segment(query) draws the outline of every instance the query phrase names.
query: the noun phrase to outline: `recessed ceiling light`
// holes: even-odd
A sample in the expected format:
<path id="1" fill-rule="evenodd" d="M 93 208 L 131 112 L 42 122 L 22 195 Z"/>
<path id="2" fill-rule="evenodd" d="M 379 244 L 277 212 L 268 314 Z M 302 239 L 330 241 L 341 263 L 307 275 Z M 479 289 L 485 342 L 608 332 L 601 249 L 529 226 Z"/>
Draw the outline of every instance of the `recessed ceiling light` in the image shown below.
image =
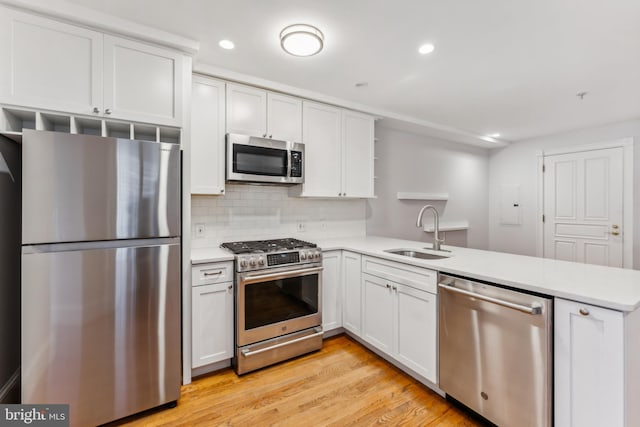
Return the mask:
<path id="1" fill-rule="evenodd" d="M 428 43 L 420 46 L 418 50 L 419 53 L 425 55 L 423 54 L 428 54 L 433 52 L 435 50 L 435 46 L 432 44 Z"/>
<path id="2" fill-rule="evenodd" d="M 224 39 L 224 40 L 219 41 L 219 46 L 227 50 L 234 49 L 235 45 L 234 44 L 231 40 Z"/>
<path id="3" fill-rule="evenodd" d="M 324 41 L 324 36 L 322 32 L 314 26 L 303 24 L 295 24 L 284 28 L 280 33 L 281 47 L 288 53 L 295 56 L 311 56 L 317 54 L 322 50 Z"/>

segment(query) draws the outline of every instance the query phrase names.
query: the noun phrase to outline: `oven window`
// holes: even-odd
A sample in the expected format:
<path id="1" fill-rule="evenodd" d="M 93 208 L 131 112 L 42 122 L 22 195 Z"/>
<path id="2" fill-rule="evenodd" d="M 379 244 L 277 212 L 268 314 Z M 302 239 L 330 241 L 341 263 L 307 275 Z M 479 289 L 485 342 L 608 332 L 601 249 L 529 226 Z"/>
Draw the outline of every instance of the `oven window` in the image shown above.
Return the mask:
<path id="1" fill-rule="evenodd" d="M 319 295 L 318 288 L 319 276 L 317 274 L 245 285 L 245 326 L 247 330 L 275 323 L 318 313 L 318 299 Z"/>
<path id="2" fill-rule="evenodd" d="M 233 144 L 233 173 L 239 173 L 270 176 L 278 176 L 287 177 L 287 150 L 252 146 L 237 144 Z"/>

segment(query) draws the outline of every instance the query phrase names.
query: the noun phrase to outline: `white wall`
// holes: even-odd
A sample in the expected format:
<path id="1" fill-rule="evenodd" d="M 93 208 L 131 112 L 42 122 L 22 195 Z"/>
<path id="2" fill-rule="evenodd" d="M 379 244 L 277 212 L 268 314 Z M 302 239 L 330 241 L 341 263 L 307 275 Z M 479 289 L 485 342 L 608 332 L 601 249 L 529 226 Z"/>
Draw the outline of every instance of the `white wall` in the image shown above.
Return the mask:
<path id="1" fill-rule="evenodd" d="M 288 187 L 278 186 L 265 186 L 242 184 L 226 184 L 226 196 L 191 196 L 191 248 L 219 247 L 221 242 L 291 237 L 311 241 L 320 238 L 355 236 L 364 236 L 366 231 L 365 218 L 366 206 L 364 200 L 347 200 L 313 199 L 288 197 Z M 196 224 L 205 224 L 206 236 L 198 238 L 195 234 Z M 303 232 L 297 231 L 297 223 L 303 223 L 305 228 Z"/>
<path id="2" fill-rule="evenodd" d="M 415 226 L 417 214 L 424 204 L 433 204 L 440 214 L 441 222 L 466 220 L 471 224 L 468 231 L 453 231 L 445 233 L 446 243 L 483 249 L 488 248 L 488 150 L 386 128 L 383 121 L 376 125 L 376 139 L 375 154 L 378 159 L 375 163 L 375 191 L 378 199 L 368 200 L 367 219 L 367 234 L 430 242 L 434 234 L 426 233 Z M 397 192 L 449 193 L 449 201 L 414 201 L 397 199 Z M 432 220 L 431 214 L 425 213 L 424 222 L 428 225 Z"/>
<path id="3" fill-rule="evenodd" d="M 640 269 L 640 221 L 636 221 L 640 216 L 640 183 L 637 179 L 640 175 L 640 119 L 569 132 L 517 142 L 507 147 L 492 151 L 490 157 L 489 194 L 490 198 L 489 221 L 489 250 L 536 256 L 536 229 L 539 220 L 536 209 L 537 179 L 537 165 L 536 154 L 539 150 L 608 141 L 628 137 L 634 137 L 634 212 L 633 216 L 636 220 L 634 226 L 634 268 Z M 520 204 L 522 211 L 522 225 L 501 225 L 499 219 L 500 187 L 505 184 L 520 185 Z"/>

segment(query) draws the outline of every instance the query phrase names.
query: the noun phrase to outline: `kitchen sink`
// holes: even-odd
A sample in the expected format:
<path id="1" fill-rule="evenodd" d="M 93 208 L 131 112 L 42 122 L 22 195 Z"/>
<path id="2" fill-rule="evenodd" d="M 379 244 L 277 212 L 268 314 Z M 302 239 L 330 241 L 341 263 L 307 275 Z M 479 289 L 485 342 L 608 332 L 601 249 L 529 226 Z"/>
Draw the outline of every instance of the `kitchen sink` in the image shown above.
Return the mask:
<path id="1" fill-rule="evenodd" d="M 411 249 L 390 249 L 388 250 L 384 250 L 384 252 L 404 256 L 421 259 L 427 259 L 431 260 L 447 258 L 451 255 L 441 255 L 419 251 Z"/>

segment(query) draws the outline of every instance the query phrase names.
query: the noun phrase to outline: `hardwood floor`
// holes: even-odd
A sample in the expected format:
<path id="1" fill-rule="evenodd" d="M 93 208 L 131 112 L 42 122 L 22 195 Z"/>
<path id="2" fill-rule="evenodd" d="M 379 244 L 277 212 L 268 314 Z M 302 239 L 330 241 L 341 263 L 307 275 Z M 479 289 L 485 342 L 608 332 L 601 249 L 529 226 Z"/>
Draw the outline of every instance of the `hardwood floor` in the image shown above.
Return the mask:
<path id="1" fill-rule="evenodd" d="M 182 396 L 176 408 L 151 411 L 111 424 L 133 426 L 253 426 L 356 426 L 377 424 L 415 426 L 482 426 L 481 422 L 456 407 L 345 335 L 326 339 L 322 350 L 293 360 L 239 377 L 232 370 L 228 369 L 195 379 L 191 384 L 182 387 Z"/>

